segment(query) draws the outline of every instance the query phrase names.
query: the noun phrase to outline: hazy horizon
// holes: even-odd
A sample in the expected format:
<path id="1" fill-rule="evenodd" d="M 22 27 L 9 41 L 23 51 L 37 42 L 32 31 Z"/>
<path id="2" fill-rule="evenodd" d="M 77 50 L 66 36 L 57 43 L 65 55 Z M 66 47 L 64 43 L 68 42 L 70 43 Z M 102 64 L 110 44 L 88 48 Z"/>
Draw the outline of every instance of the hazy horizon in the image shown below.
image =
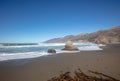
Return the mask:
<path id="1" fill-rule="evenodd" d="M 0 43 L 33 43 L 42 42 L 52 38 L 62 37 L 68 35 L 75 35 L 83 33 L 91 33 L 96 31 L 101 30 L 107 29 L 113 26 L 120 26 L 120 22 L 119 24 L 120 18 L 120 0 L 11 0 L 13 1 L 7 0 L 0 0 Z"/>

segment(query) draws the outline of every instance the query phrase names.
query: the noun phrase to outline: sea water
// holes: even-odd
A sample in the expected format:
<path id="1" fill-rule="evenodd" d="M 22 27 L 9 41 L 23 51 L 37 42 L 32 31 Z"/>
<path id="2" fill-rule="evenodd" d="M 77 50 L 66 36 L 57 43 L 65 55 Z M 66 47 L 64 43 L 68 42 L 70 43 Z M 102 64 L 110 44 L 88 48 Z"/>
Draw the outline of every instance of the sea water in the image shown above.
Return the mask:
<path id="1" fill-rule="evenodd" d="M 64 53 L 69 53 L 78 52 L 82 50 L 88 51 L 93 50 L 102 50 L 98 45 L 91 43 L 74 43 L 74 45 L 76 45 L 79 49 L 79 51 L 64 51 L 60 49 L 64 48 L 65 43 L 0 43 L 0 61 L 8 60 L 17 59 L 32 58 L 44 56 L 51 55 L 53 55 L 46 52 L 48 51 L 46 50 L 51 49 L 55 49 L 57 54 Z"/>

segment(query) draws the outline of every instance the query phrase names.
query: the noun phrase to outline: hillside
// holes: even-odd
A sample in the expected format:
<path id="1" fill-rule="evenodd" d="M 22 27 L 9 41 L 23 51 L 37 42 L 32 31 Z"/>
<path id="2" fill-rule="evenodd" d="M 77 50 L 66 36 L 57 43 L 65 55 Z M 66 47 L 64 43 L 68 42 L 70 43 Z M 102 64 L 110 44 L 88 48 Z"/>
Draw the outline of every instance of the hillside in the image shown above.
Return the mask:
<path id="1" fill-rule="evenodd" d="M 116 27 L 111 27 L 111 28 L 106 30 L 102 30 L 91 33 L 80 34 L 75 36 L 73 35 L 69 35 L 64 37 L 56 38 L 45 41 L 47 43 L 58 43 L 65 42 L 69 40 L 73 41 L 74 42 L 87 42 L 102 43 L 108 43 L 106 44 L 111 43 L 120 43 L 120 26 L 114 26 Z"/>

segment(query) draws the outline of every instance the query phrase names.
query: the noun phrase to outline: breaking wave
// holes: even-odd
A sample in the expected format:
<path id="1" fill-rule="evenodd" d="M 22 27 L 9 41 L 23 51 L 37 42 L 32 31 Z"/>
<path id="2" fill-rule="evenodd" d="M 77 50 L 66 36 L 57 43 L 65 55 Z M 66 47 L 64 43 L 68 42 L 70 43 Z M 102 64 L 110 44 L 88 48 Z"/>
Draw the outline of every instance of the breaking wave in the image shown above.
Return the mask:
<path id="1" fill-rule="evenodd" d="M 92 43 L 77 43 L 73 44 L 76 45 L 79 49 L 79 51 L 65 51 L 61 50 L 64 46 L 66 44 L 62 43 L 38 43 L 36 44 L 11 44 L 13 45 L 8 44 L 4 45 L 5 44 L 0 44 L 0 61 L 8 60 L 17 59 L 32 58 L 40 57 L 42 56 L 53 55 L 46 52 L 48 51 L 46 50 L 51 49 L 55 49 L 57 54 L 60 53 L 71 53 L 83 51 L 99 50 L 103 50 L 102 49 L 98 47 L 100 46 Z"/>

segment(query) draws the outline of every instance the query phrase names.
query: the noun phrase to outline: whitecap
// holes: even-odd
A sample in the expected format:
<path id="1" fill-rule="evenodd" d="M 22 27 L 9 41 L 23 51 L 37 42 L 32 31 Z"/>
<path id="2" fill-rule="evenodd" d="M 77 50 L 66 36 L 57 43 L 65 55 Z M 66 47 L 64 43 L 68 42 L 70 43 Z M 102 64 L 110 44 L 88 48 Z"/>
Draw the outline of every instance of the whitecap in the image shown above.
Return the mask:
<path id="1" fill-rule="evenodd" d="M 11 53 L 0 53 L 0 61 L 8 60 L 17 59 L 32 58 L 40 57 L 42 56 L 53 55 L 48 53 L 47 52 L 48 47 L 55 49 L 57 54 L 60 53 L 73 53 L 83 51 L 83 50 L 86 51 L 98 50 L 102 50 L 100 47 L 99 49 L 99 45 L 92 43 L 74 43 L 74 45 L 76 45 L 79 49 L 79 51 L 70 51 L 60 50 L 63 48 L 59 48 L 59 46 L 63 46 L 66 44 L 64 43 L 40 43 L 37 45 L 27 45 L 23 46 L 25 45 L 19 46 L 0 46 L 0 48 L 4 47 L 2 48 L 9 48 L 7 49 L 12 48 L 21 48 L 25 47 L 23 48 L 34 47 L 42 47 L 47 48 L 40 51 L 28 52 Z"/>

